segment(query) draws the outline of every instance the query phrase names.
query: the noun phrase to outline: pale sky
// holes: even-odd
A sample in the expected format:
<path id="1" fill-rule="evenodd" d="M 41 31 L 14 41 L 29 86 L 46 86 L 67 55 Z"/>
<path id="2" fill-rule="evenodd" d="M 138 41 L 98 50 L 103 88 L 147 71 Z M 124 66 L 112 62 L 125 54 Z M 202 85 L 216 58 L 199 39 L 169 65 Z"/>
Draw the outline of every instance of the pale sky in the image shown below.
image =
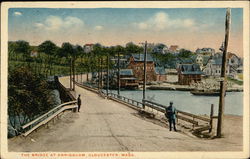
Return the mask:
<path id="1" fill-rule="evenodd" d="M 226 8 L 166 8 L 161 9 L 147 8 L 97 8 L 93 9 L 79 8 L 77 9 L 71 8 L 12 8 L 9 11 L 9 41 L 22 40 L 26 40 L 32 45 L 38 45 L 46 40 L 51 40 L 59 46 L 64 42 L 68 42 L 75 44 L 83 45 L 87 43 L 100 43 L 107 46 L 116 45 L 124 45 L 131 41 L 138 44 L 147 40 L 150 43 L 163 43 L 168 46 L 173 45 L 177 45 L 181 48 L 189 49 L 194 51 L 198 48 L 209 47 L 213 48 L 217 51 L 224 40 L 225 28 L 225 22 Z M 242 8 L 233 8 L 231 11 L 231 25 L 229 51 L 230 51 L 242 56 L 243 46 L 243 12 Z"/>

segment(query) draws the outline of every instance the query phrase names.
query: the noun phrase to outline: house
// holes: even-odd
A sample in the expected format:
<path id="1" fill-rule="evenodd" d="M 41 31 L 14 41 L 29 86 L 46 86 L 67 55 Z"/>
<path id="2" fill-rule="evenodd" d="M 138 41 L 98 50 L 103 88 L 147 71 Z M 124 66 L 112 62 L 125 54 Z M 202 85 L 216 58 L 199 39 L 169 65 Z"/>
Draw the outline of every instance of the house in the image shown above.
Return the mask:
<path id="1" fill-rule="evenodd" d="M 232 53 L 229 52 L 228 55 L 228 65 L 232 66 L 237 68 L 241 66 L 242 64 L 241 60 L 236 54 Z"/>
<path id="2" fill-rule="evenodd" d="M 168 47 L 166 45 L 162 44 L 158 44 L 156 45 L 155 45 L 152 51 L 153 53 L 166 54 L 168 51 Z"/>
<path id="3" fill-rule="evenodd" d="M 38 56 L 38 52 L 36 51 L 31 51 L 30 56 L 33 57 L 37 57 Z"/>
<path id="4" fill-rule="evenodd" d="M 179 53 L 179 49 L 180 50 L 178 45 L 171 45 L 168 50 L 169 53 L 175 54 Z"/>
<path id="5" fill-rule="evenodd" d="M 221 76 L 222 59 L 222 53 L 216 53 L 208 62 L 203 70 L 203 72 L 206 74 L 204 75 L 211 76 Z M 232 70 L 231 69 L 231 73 L 229 70 L 230 70 L 229 64 L 226 68 L 226 74 L 228 75 L 230 74 L 232 75 L 236 72 Z"/>
<path id="6" fill-rule="evenodd" d="M 128 65 L 127 67 L 128 69 L 132 69 L 133 71 L 134 76 L 138 79 L 140 83 L 143 83 L 144 77 L 144 54 L 132 54 L 132 55 L 129 59 Z M 146 62 L 147 60 L 146 67 L 146 76 L 147 82 L 156 81 L 155 65 L 152 57 L 151 54 L 147 54 L 147 57 Z"/>
<path id="7" fill-rule="evenodd" d="M 196 55 L 195 54 L 192 58 L 194 62 L 195 63 L 199 65 L 201 70 L 203 70 L 207 64 L 210 58 L 211 60 L 212 56 L 205 55 L 199 54 Z"/>
<path id="8" fill-rule="evenodd" d="M 215 49 L 211 48 L 205 48 L 199 49 L 199 47 L 196 51 L 197 54 L 207 55 L 212 56 L 215 54 Z"/>
<path id="9" fill-rule="evenodd" d="M 201 81 L 201 75 L 204 73 L 200 70 L 200 66 L 197 64 L 180 64 L 177 69 L 178 75 L 178 83 L 182 85 L 188 85 L 192 83 L 192 82 L 196 82 Z"/>
<path id="10" fill-rule="evenodd" d="M 164 68 L 165 67 L 155 67 L 156 79 L 156 81 L 166 81 L 167 79 L 166 72 Z"/>
<path id="11" fill-rule="evenodd" d="M 85 44 L 83 48 L 85 53 L 90 53 L 93 49 L 94 44 Z"/>
<path id="12" fill-rule="evenodd" d="M 120 87 L 123 88 L 137 88 L 139 87 L 139 83 L 137 79 L 137 77 L 136 79 L 133 73 L 133 70 L 131 69 L 121 69 L 120 72 Z"/>

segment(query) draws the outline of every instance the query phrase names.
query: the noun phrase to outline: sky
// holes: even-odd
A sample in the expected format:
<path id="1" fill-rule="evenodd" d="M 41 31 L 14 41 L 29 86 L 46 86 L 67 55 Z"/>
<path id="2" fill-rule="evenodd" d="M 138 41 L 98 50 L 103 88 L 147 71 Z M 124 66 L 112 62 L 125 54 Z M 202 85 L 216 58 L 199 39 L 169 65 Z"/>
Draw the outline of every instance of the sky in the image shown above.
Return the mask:
<path id="1" fill-rule="evenodd" d="M 38 45 L 47 40 L 51 40 L 59 46 L 64 42 L 68 42 L 75 44 L 83 45 L 87 43 L 100 43 L 105 46 L 120 45 L 124 45 L 129 42 L 133 42 L 136 44 L 146 41 L 150 43 L 165 43 L 168 47 L 171 45 L 177 45 L 181 48 L 189 49 L 194 51 L 198 48 L 209 47 L 214 48 L 217 52 L 225 37 L 225 22 L 226 8 L 136 8 L 10 8 L 8 12 L 8 29 L 9 41 L 24 40 L 28 41 L 32 45 Z M 231 8 L 231 25 L 229 45 L 228 50 L 242 56 L 243 52 L 243 8 Z"/>

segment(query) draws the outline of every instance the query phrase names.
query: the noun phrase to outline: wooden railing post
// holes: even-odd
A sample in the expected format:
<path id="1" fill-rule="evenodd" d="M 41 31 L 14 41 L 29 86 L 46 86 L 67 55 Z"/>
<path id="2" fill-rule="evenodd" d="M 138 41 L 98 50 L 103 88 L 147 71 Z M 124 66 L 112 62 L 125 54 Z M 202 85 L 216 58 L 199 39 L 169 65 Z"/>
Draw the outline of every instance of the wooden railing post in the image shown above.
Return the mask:
<path id="1" fill-rule="evenodd" d="M 214 110 L 214 106 L 215 105 L 211 104 L 210 118 L 210 124 L 209 122 L 210 126 L 209 133 L 213 132 L 212 131 L 213 125 L 213 118 Z"/>

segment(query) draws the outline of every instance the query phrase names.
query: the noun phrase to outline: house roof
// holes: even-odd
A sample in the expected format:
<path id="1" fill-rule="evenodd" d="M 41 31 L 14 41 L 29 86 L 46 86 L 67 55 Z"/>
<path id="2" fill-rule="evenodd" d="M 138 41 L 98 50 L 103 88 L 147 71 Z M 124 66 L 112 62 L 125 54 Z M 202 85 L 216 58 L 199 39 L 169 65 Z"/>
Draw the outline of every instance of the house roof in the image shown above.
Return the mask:
<path id="1" fill-rule="evenodd" d="M 203 65 L 207 64 L 208 62 L 211 58 L 210 56 L 203 56 Z"/>
<path id="2" fill-rule="evenodd" d="M 134 61 L 139 62 L 143 62 L 144 60 L 144 54 L 142 53 L 140 54 L 132 54 L 132 56 L 134 59 Z M 146 58 L 147 62 L 153 62 L 154 61 L 151 55 L 152 54 L 147 54 L 147 60 Z"/>
<path id="3" fill-rule="evenodd" d="M 165 67 L 155 67 L 155 73 L 161 75 L 165 75 L 166 73 L 165 69 L 163 68 Z"/>
<path id="4" fill-rule="evenodd" d="M 180 47 L 177 45 L 171 45 L 169 49 L 171 51 L 175 51 Z"/>
<path id="5" fill-rule="evenodd" d="M 133 72 L 132 69 L 121 69 L 120 71 L 120 75 L 128 75 L 133 76 Z"/>
<path id="6" fill-rule="evenodd" d="M 86 44 L 83 46 L 91 46 L 95 44 L 93 44 Z"/>
<path id="7" fill-rule="evenodd" d="M 199 65 L 197 64 L 181 64 L 179 65 L 179 69 L 180 69 L 182 74 L 193 74 L 191 75 L 198 74 L 203 74 L 203 73 L 200 69 Z"/>
<path id="8" fill-rule="evenodd" d="M 183 64 L 192 64 L 194 62 L 192 58 L 178 58 L 178 61 Z"/>

